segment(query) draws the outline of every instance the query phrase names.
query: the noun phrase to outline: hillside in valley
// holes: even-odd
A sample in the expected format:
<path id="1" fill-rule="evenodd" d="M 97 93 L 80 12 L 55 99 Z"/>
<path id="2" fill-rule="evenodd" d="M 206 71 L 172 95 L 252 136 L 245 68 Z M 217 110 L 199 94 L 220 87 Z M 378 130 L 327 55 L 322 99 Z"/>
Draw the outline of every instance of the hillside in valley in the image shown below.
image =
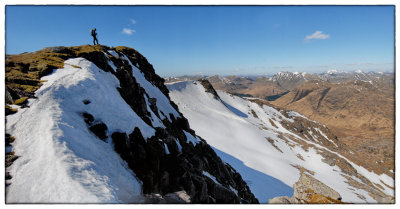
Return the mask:
<path id="1" fill-rule="evenodd" d="M 281 203 L 376 203 L 393 202 L 394 186 L 393 173 L 377 173 L 366 168 L 356 160 L 364 157 L 353 151 L 344 143 L 324 124 L 309 119 L 303 115 L 293 111 L 275 108 L 267 101 L 255 98 L 242 98 L 213 88 L 210 82 L 203 79 L 198 81 L 185 81 L 168 84 L 171 99 L 178 105 L 179 109 L 188 120 L 190 125 L 198 135 L 208 142 L 222 159 L 232 165 L 242 176 L 260 202 Z"/>
<path id="2" fill-rule="evenodd" d="M 215 75 L 213 76 L 190 76 L 172 77 L 166 78 L 166 83 L 170 83 L 180 81 L 196 80 L 201 78 L 206 79 L 212 84 L 215 89 L 225 91 L 236 95 L 248 97 L 252 97 L 265 98 L 269 96 L 274 96 L 286 93 L 288 91 L 282 87 L 276 82 L 272 78 L 268 77 L 261 76 L 253 78 L 249 77 L 237 76 L 223 76 Z"/>
<path id="3" fill-rule="evenodd" d="M 169 92 L 164 84 L 164 80 L 157 75 L 148 60 L 134 49 L 126 47 L 115 47 L 85 45 L 73 47 L 51 47 L 35 52 L 6 56 L 5 80 L 6 88 L 6 198 L 6 203 L 259 203 L 239 173 L 230 165 L 222 161 L 206 141 L 196 134 L 174 103 L 170 101 Z"/>
<path id="4" fill-rule="evenodd" d="M 385 173 L 390 175 L 394 169 L 394 84 L 393 77 L 381 77 L 372 81 L 352 80 L 341 83 L 334 83 L 315 81 L 307 82 L 297 87 L 289 93 L 270 103 L 278 107 L 296 111 L 312 119 L 327 125 L 335 135 L 355 152 L 361 155 L 360 162 L 367 168 L 377 173 Z"/>
<path id="5" fill-rule="evenodd" d="M 223 77 L 217 76 L 213 76 L 207 78 L 214 87 L 216 89 L 225 91 L 234 94 L 244 96 L 249 96 L 263 98 L 274 95 L 278 95 L 288 91 L 280 86 L 270 78 L 261 76 L 257 78 L 241 77 L 233 76 Z M 220 79 L 214 79 L 218 77 Z"/>

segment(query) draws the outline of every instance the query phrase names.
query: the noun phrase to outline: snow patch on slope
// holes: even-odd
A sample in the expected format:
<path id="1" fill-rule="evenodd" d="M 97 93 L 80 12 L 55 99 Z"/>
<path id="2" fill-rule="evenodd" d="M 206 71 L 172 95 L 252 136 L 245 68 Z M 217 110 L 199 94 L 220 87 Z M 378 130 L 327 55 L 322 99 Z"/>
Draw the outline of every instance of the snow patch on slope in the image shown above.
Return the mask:
<path id="1" fill-rule="evenodd" d="M 199 142 L 200 144 L 200 140 L 196 137 L 193 136 L 189 133 L 183 130 L 184 133 L 187 139 L 186 143 L 191 143 L 194 145 L 192 146 L 196 146 Z"/>
<path id="2" fill-rule="evenodd" d="M 117 68 L 114 64 L 110 59 L 106 53 L 104 52 L 103 52 L 107 60 L 108 66 L 109 64 L 115 73 L 117 69 Z"/>
<path id="3" fill-rule="evenodd" d="M 171 121 L 170 115 L 168 114 L 174 114 L 172 115 L 176 118 L 180 117 L 179 113 L 172 107 L 169 101 L 169 100 L 158 88 L 148 81 L 146 79 L 143 74 L 137 67 L 133 65 L 129 59 L 123 54 L 121 58 L 127 61 L 131 66 L 133 75 L 141 87 L 143 87 L 150 98 L 155 98 L 158 111 L 161 118 L 162 120 L 166 117 Z"/>
<path id="4" fill-rule="evenodd" d="M 113 50 L 108 50 L 109 53 L 116 58 L 119 58 L 119 55 Z"/>

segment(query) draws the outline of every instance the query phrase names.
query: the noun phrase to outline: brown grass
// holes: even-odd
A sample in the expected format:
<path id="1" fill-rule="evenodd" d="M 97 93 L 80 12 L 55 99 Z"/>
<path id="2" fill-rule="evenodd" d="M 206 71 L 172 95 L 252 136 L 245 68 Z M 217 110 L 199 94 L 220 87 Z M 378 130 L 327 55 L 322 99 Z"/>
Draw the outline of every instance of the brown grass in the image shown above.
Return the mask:
<path id="1" fill-rule="evenodd" d="M 278 128 L 274 122 L 273 123 L 272 119 L 269 119 L 269 121 L 273 127 Z"/>
<path id="2" fill-rule="evenodd" d="M 319 194 L 318 194 L 315 193 L 310 195 L 310 201 L 307 203 L 312 204 L 346 204 L 346 203 L 339 200 L 336 200 L 326 196 Z"/>
<path id="3" fill-rule="evenodd" d="M 88 57 L 91 53 L 96 52 L 96 53 L 105 51 L 112 48 L 101 45 L 82 45 L 84 46 L 66 47 L 53 47 L 45 48 L 36 52 L 19 54 L 20 55 L 7 55 L 5 62 L 5 80 L 6 86 L 13 90 L 31 93 L 30 95 L 38 89 L 46 81 L 41 81 L 40 78 L 50 73 L 55 69 L 59 69 L 64 67 L 64 61 L 69 58 L 78 57 Z M 116 51 L 122 51 L 137 52 L 134 49 L 126 47 L 116 47 Z M 81 68 L 78 66 L 72 66 L 76 68 Z"/>
<path id="4" fill-rule="evenodd" d="M 304 192 L 307 193 L 308 200 L 304 200 L 306 203 L 311 204 L 345 204 L 347 203 L 340 201 L 342 200 L 336 200 L 332 198 L 316 193 L 310 188 L 309 188 Z"/>
<path id="5" fill-rule="evenodd" d="M 26 103 L 28 98 L 29 97 L 23 97 L 19 99 L 14 102 L 15 105 L 21 105 Z"/>

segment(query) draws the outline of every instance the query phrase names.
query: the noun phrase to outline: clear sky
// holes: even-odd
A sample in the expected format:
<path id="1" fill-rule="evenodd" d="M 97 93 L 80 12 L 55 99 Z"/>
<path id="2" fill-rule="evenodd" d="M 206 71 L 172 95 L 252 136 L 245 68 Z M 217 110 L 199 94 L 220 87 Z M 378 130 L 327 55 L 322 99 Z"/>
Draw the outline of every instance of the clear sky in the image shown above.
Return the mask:
<path id="1" fill-rule="evenodd" d="M 127 46 L 135 48 L 152 63 L 157 73 L 162 76 L 192 75 L 201 73 L 207 75 L 219 74 L 223 75 L 234 74 L 272 74 L 280 71 L 321 72 L 333 69 L 349 71 L 353 70 L 374 71 L 393 71 L 394 55 L 394 6 L 6 6 L 6 54 L 15 54 L 34 51 L 51 46 L 70 46 L 91 44 L 90 28 L 96 27 L 100 44 L 111 46 Z"/>

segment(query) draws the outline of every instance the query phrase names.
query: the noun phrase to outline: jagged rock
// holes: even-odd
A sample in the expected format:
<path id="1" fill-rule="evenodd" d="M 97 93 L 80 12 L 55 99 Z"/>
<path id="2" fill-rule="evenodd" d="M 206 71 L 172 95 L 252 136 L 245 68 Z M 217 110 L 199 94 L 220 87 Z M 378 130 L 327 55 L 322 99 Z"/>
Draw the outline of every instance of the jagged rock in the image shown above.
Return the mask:
<path id="1" fill-rule="evenodd" d="M 205 89 L 205 91 L 212 94 L 215 99 L 217 99 L 218 98 L 219 100 L 219 97 L 217 93 L 211 84 L 207 79 L 199 79 L 200 83 L 202 84 Z"/>
<path id="2" fill-rule="evenodd" d="M 114 132 L 111 136 L 112 139 L 114 143 L 114 149 L 119 153 L 123 153 L 127 152 L 130 148 L 130 144 L 129 139 L 126 133 L 116 132 Z"/>
<path id="3" fill-rule="evenodd" d="M 155 98 L 149 98 L 148 100 L 150 104 L 151 105 L 155 106 L 156 105 L 157 99 Z"/>
<path id="4" fill-rule="evenodd" d="M 95 120 L 94 116 L 88 113 L 84 112 L 82 115 L 86 124 L 88 125 L 89 130 L 99 138 L 103 140 L 107 139 L 107 129 L 108 131 L 107 125 L 101 122 L 96 122 L 94 125 Z"/>
<path id="5" fill-rule="evenodd" d="M 82 115 L 84 118 L 85 123 L 90 126 L 94 120 L 93 114 L 92 116 L 91 114 L 84 112 L 86 113 L 82 113 Z"/>
<path id="6" fill-rule="evenodd" d="M 5 100 L 6 104 L 13 104 L 15 101 L 15 99 L 18 99 L 18 95 L 11 89 L 6 86 L 5 89 Z"/>
<path id="7" fill-rule="evenodd" d="M 107 139 L 107 129 L 108 129 L 106 125 L 103 123 L 97 123 L 97 124 L 90 126 L 89 129 L 91 131 L 98 137 L 103 140 Z"/>

